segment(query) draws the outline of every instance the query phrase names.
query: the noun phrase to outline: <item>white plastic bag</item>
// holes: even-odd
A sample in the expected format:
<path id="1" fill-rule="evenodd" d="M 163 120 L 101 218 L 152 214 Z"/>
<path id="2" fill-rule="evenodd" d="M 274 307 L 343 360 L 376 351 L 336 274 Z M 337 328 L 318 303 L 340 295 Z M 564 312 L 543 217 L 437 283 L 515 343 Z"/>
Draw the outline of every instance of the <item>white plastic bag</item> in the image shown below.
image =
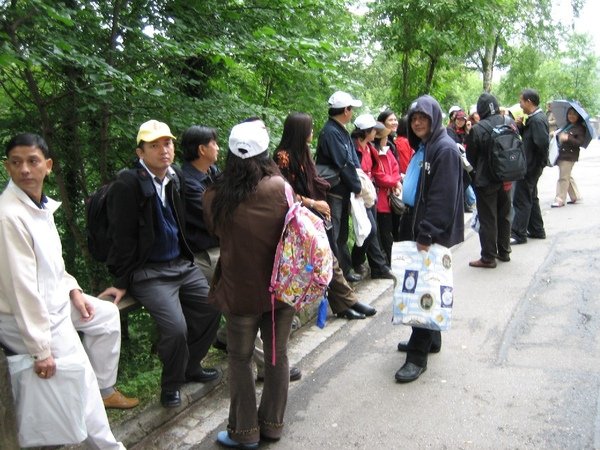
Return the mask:
<path id="1" fill-rule="evenodd" d="M 375 187 L 372 181 L 366 173 L 362 169 L 358 168 L 356 171 L 358 176 L 361 183 L 361 191 L 360 195 L 363 199 L 365 207 L 369 208 L 373 206 L 376 202 L 377 198 L 377 192 Z"/>
<path id="2" fill-rule="evenodd" d="M 556 164 L 557 159 L 559 155 L 559 146 L 557 141 L 558 137 L 557 137 L 561 130 L 557 130 L 556 134 L 550 138 L 549 149 L 548 166 L 551 167 L 555 166 Z"/>
<path id="3" fill-rule="evenodd" d="M 362 246 L 365 240 L 369 235 L 371 231 L 371 224 L 366 211 L 364 200 L 360 197 L 352 194 L 350 195 L 352 219 L 355 235 L 355 242 L 358 247 Z"/>
<path id="4" fill-rule="evenodd" d="M 480 227 L 480 222 L 478 212 L 476 209 L 472 215 L 470 222 L 470 228 L 477 233 L 479 233 Z"/>
<path id="5" fill-rule="evenodd" d="M 83 365 L 74 361 L 70 361 L 68 357 L 55 359 L 56 365 L 56 374 L 48 379 L 42 379 L 33 371 L 33 361 L 30 355 L 15 355 L 8 358 L 13 394 L 15 401 L 20 447 L 26 447 L 73 444 L 82 442 L 87 436 L 84 411 L 85 369 Z"/>
<path id="6" fill-rule="evenodd" d="M 396 244 L 392 260 L 392 273 L 396 276 L 397 282 L 394 287 L 393 304 L 393 324 L 400 324 L 440 331 L 447 330 L 451 324 L 453 301 L 453 289 L 452 256 L 449 249 L 437 244 L 430 245 L 429 252 L 419 252 L 414 241 L 403 241 Z"/>

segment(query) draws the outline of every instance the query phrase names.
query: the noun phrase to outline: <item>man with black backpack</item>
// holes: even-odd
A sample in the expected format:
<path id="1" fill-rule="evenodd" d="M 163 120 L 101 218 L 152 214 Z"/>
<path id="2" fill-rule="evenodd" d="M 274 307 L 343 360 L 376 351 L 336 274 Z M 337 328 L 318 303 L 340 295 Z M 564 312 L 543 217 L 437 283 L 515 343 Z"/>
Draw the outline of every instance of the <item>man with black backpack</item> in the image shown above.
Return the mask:
<path id="1" fill-rule="evenodd" d="M 510 216 L 511 212 L 510 183 L 498 179 L 490 164 L 492 149 L 494 145 L 493 136 L 493 129 L 504 124 L 514 127 L 514 133 L 519 134 L 513 120 L 500 114 L 500 109 L 497 99 L 489 93 L 483 93 L 479 98 L 477 104 L 477 112 L 480 117 L 480 122 L 476 123 L 467 137 L 466 154 L 468 160 L 474 169 L 472 173 L 480 225 L 479 234 L 481 249 L 481 258 L 468 264 L 473 267 L 496 268 L 496 259 L 506 262 L 510 260 L 510 241 L 511 223 Z"/>
<path id="2" fill-rule="evenodd" d="M 180 388 L 186 381 L 205 382 L 218 378 L 218 370 L 203 368 L 200 363 L 214 340 L 221 315 L 207 303 L 208 283 L 202 272 L 193 262 L 193 256 L 185 236 L 184 194 L 185 188 L 181 171 L 172 165 L 174 158 L 174 137 L 166 123 L 151 120 L 141 125 L 137 137 L 136 152 L 139 160 L 134 169 L 120 173 L 108 191 L 106 202 L 109 221 L 108 232 L 111 243 L 106 263 L 115 280 L 114 285 L 99 295 L 113 295 L 116 304 L 129 291 L 146 309 L 157 323 L 159 334 L 158 353 L 163 365 L 161 384 L 161 403 L 166 407 L 176 407 L 181 405 Z"/>
<path id="3" fill-rule="evenodd" d="M 527 172 L 524 178 L 515 184 L 513 200 L 514 215 L 513 219 L 511 245 L 527 243 L 527 238 L 545 239 L 546 235 L 538 197 L 537 184 L 542 172 L 548 161 L 549 139 L 549 123 L 544 113 L 539 107 L 540 100 L 538 93 L 532 89 L 524 89 L 520 96 L 520 106 L 528 117 L 524 124 L 522 118 L 517 120 L 517 124 L 521 130 L 527 163 Z"/>

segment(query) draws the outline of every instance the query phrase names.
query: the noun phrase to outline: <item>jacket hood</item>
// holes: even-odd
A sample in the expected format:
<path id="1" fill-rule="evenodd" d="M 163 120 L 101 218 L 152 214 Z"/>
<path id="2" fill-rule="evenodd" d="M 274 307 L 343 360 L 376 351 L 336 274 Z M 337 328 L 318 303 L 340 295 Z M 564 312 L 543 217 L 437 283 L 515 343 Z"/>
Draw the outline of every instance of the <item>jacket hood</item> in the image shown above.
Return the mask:
<path id="1" fill-rule="evenodd" d="M 481 120 L 491 115 L 497 114 L 501 113 L 497 99 L 492 95 L 488 93 L 482 93 L 477 102 L 477 112 L 479 115 Z"/>
<path id="2" fill-rule="evenodd" d="M 442 121 L 442 111 L 438 102 L 432 97 L 428 95 L 425 95 L 420 97 L 411 104 L 407 117 L 408 138 L 412 148 L 416 149 L 421 142 L 420 138 L 416 136 L 412 130 L 411 121 L 412 115 L 417 112 L 427 115 L 431 121 L 431 133 L 428 139 L 428 142 L 435 141 L 439 136 L 441 134 L 445 132 Z"/>

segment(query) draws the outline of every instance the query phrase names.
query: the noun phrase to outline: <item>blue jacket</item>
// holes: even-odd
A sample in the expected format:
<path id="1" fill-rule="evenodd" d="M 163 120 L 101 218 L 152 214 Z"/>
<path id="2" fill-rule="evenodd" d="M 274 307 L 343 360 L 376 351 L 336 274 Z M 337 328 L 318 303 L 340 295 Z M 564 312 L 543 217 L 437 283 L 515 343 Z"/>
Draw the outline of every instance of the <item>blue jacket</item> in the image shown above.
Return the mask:
<path id="1" fill-rule="evenodd" d="M 463 168 L 460 154 L 456 144 L 448 135 L 442 124 L 442 111 L 437 101 L 428 94 L 419 98 L 412 104 L 408 113 L 408 138 L 412 148 L 417 148 L 421 143 L 421 139 L 415 135 L 410 124 L 414 113 L 419 112 L 428 116 L 431 120 L 431 132 L 425 143 L 424 163 L 422 166 L 413 215 L 412 231 L 414 240 L 423 245 L 429 245 L 436 243 L 450 248 L 464 240 L 464 231 Z"/>

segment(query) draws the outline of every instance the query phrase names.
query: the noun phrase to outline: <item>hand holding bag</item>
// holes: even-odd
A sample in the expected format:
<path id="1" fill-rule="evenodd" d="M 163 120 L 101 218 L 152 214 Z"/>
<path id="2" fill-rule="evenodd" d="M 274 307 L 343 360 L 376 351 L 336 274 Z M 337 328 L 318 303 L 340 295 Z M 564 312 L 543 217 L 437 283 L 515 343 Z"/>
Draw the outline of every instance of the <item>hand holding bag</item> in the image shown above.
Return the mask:
<path id="1" fill-rule="evenodd" d="M 357 246 L 361 247 L 371 231 L 371 223 L 367 214 L 363 198 L 359 197 L 352 193 L 350 196 L 352 220 L 355 234 L 355 242 Z"/>
<path id="2" fill-rule="evenodd" d="M 87 436 L 87 430 L 85 422 L 85 407 L 84 403 L 85 379 L 85 367 L 79 362 L 68 357 L 56 358 L 56 374 L 48 379 L 42 379 L 33 371 L 33 361 L 30 355 L 16 355 L 7 358 L 9 365 L 13 395 L 15 400 L 17 421 L 19 432 L 19 442 L 21 447 L 32 447 L 81 443 Z"/>
<path id="3" fill-rule="evenodd" d="M 405 204 L 403 203 L 401 195 L 397 195 L 393 190 L 390 190 L 388 196 L 390 207 L 393 213 L 397 215 L 401 215 L 405 212 L 406 208 Z"/>
<path id="4" fill-rule="evenodd" d="M 437 244 L 431 245 L 428 252 L 418 252 L 416 242 L 410 241 L 403 241 L 397 244 L 392 259 L 392 273 L 396 276 L 397 282 L 394 287 L 393 302 L 393 324 L 401 324 L 438 331 L 446 330 L 450 327 L 452 315 L 453 295 L 452 256 L 449 249 Z"/>

